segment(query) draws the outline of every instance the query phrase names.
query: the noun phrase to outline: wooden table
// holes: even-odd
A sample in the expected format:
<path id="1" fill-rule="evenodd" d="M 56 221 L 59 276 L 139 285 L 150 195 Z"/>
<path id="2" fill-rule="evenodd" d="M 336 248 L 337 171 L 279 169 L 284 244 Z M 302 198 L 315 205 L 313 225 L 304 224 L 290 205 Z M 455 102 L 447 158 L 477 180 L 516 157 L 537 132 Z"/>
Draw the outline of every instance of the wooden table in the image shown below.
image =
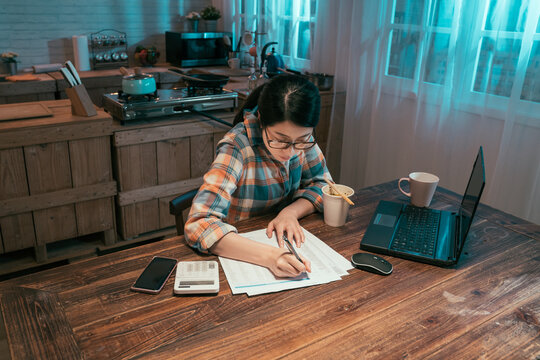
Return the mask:
<path id="1" fill-rule="evenodd" d="M 10 280 L 0 283 L 1 309 L 5 326 L 0 326 L 0 357 L 25 358 L 72 358 L 105 359 L 138 357 L 149 358 L 323 358 L 397 359 L 410 358 L 463 359 L 468 358 L 535 359 L 540 353 L 540 227 L 486 206 L 480 206 L 459 264 L 450 268 L 442 268 L 386 256 L 394 266 L 393 274 L 385 277 L 354 269 L 343 280 L 323 285 L 252 297 L 231 294 L 224 274 L 220 273 L 221 289 L 217 296 L 172 296 L 172 277 L 159 295 L 151 295 L 132 292 L 128 289 L 153 255 L 162 255 L 184 260 L 205 259 L 186 246 L 181 237 L 173 238 Z M 357 191 L 347 224 L 339 229 L 326 226 L 318 213 L 301 220 L 301 224 L 347 258 L 358 251 L 361 238 L 379 200 L 384 199 L 406 200 L 397 190 L 397 182 L 393 181 Z M 432 207 L 442 209 L 456 209 L 460 196 L 440 188 L 436 193 Z M 271 217 L 263 217 L 238 224 L 241 232 L 263 228 Z"/>

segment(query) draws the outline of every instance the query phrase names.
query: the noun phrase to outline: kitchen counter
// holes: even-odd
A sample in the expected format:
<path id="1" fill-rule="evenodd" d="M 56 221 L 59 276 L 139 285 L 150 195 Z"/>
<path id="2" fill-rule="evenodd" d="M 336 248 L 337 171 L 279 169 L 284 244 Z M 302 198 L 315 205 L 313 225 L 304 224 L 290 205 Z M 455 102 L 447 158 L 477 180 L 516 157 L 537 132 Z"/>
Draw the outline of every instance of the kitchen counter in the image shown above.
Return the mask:
<path id="1" fill-rule="evenodd" d="M 54 100 L 57 89 L 57 82 L 55 78 L 49 74 L 33 74 L 40 80 L 32 81 L 16 81 L 18 82 L 6 81 L 0 82 L 0 104 L 4 104 L 46 100 Z"/>
<path id="2" fill-rule="evenodd" d="M 316 129 L 318 143 L 325 155 L 329 156 L 329 166 L 332 172 L 338 174 L 340 170 L 340 149 L 336 149 L 333 154 L 328 153 L 327 144 L 331 136 L 333 143 L 338 144 L 343 130 L 343 123 L 346 93 L 342 91 L 332 91 L 321 91 L 321 111 L 320 122 Z M 48 74 L 38 74 L 40 81 L 34 81 L 15 83 L 0 83 L 0 104 L 41 100 L 62 99 L 67 98 L 65 91 L 67 84 L 59 72 L 53 72 Z M 109 69 L 80 72 L 81 79 L 86 88 L 93 103 L 102 108 L 103 94 L 117 92 L 121 87 L 122 76 L 119 69 Z M 247 78 L 250 70 L 244 68 L 233 70 L 225 66 L 211 67 L 177 68 L 185 72 L 190 71 L 194 73 L 204 73 L 229 76 L 229 82 L 225 85 L 226 89 L 233 90 L 239 93 L 239 108 L 248 96 Z M 165 62 L 152 67 L 144 67 L 143 71 L 154 75 L 157 83 L 157 87 L 161 89 L 168 89 L 185 86 L 180 76 L 168 71 L 171 66 Z M 330 135 L 330 125 L 332 121 L 332 132 Z"/>
<path id="3" fill-rule="evenodd" d="M 28 108 L 38 106 L 50 111 L 50 116 L 26 119 L 10 120 L 8 115 L 0 124 L 0 176 L 2 183 L 0 190 L 0 241 L 0 254 L 33 248 L 36 261 L 42 264 L 94 252 L 95 244 L 89 246 L 81 242 L 68 252 L 58 251 L 58 242 L 91 234 L 99 233 L 104 245 L 113 245 L 116 241 L 114 222 L 114 197 L 117 192 L 117 185 L 113 178 L 109 145 L 112 132 L 112 118 L 100 109 L 94 117 L 72 116 L 69 100 L 32 102 L 25 104 Z M 11 262 L 12 257 L 0 259 L 0 272 L 14 271 L 33 262 Z M 0 104 L 0 114 L 18 114 L 18 104 Z"/>

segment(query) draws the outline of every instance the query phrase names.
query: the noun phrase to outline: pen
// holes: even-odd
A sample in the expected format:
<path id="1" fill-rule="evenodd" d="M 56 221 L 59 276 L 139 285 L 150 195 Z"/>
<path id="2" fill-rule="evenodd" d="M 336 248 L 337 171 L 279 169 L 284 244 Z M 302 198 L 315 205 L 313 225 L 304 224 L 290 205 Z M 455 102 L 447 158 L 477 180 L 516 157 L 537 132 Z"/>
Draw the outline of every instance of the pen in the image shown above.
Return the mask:
<path id="1" fill-rule="evenodd" d="M 302 263 L 303 263 L 302 259 L 299 256 L 285 234 L 283 234 L 283 239 L 290 252 Z"/>

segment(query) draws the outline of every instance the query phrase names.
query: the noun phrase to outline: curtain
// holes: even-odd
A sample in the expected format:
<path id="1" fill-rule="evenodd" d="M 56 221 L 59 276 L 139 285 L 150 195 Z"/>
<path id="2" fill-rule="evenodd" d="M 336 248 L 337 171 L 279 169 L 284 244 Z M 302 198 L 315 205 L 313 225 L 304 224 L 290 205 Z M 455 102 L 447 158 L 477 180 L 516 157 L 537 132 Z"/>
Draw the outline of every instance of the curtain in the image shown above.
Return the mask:
<path id="1" fill-rule="evenodd" d="M 335 117 L 331 130 L 338 128 L 339 134 L 332 134 L 329 154 L 339 154 L 340 172 L 333 175 L 343 183 L 358 188 L 406 176 L 412 171 L 425 171 L 439 175 L 441 186 L 463 195 L 479 145 L 483 147 L 486 166 L 486 186 L 482 199 L 483 203 L 540 224 L 540 2 L 533 0 L 454 0 L 361 0 L 319 0 L 311 66 L 312 70 L 335 74 L 335 88 L 347 91 L 342 130 L 337 126 L 340 116 Z"/>

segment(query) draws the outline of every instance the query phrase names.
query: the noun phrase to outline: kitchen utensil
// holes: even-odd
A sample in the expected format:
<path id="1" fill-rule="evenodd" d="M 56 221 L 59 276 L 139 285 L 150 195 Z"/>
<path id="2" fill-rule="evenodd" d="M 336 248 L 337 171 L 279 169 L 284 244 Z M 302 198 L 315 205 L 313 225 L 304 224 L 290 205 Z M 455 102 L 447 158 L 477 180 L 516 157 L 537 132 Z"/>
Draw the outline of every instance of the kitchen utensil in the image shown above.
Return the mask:
<path id="1" fill-rule="evenodd" d="M 68 69 L 63 67 L 60 70 L 61 73 L 70 86 L 71 87 L 78 85 L 76 83 L 76 82 L 75 78 L 74 78 Z"/>
<path id="2" fill-rule="evenodd" d="M 76 81 L 76 85 L 82 84 L 82 82 L 76 70 L 74 65 L 72 64 L 70 60 L 67 60 L 65 64 L 67 68 Z"/>
<path id="3" fill-rule="evenodd" d="M 156 84 L 155 79 L 152 75 L 143 73 L 139 68 L 135 68 L 135 75 L 127 75 L 122 78 L 122 92 L 132 95 L 144 95 L 154 93 L 156 90 Z"/>
<path id="4" fill-rule="evenodd" d="M 22 74 L 7 76 L 6 75 L 5 80 L 14 82 L 23 81 L 38 81 L 41 79 L 40 78 L 30 73 L 25 73 L 27 74 Z"/>
<path id="5" fill-rule="evenodd" d="M 210 88 L 219 88 L 224 86 L 229 81 L 229 77 L 224 75 L 202 74 L 190 74 L 188 75 L 177 69 L 172 68 L 168 70 L 173 73 L 182 77 L 186 81 L 188 86 Z"/>
<path id="6" fill-rule="evenodd" d="M 129 70 L 122 66 L 122 67 L 119 68 L 120 72 L 125 76 L 129 76 L 132 74 L 129 71 Z"/>
<path id="7" fill-rule="evenodd" d="M 62 66 L 63 65 L 59 63 L 55 63 L 53 64 L 49 64 L 33 65 L 32 68 L 34 73 L 44 73 L 58 71 Z"/>
<path id="8" fill-rule="evenodd" d="M 44 117 L 48 117 L 53 116 L 53 112 L 46 106 L 40 103 L 19 103 L 13 104 L 0 105 L 0 121 L 4 121 L 26 119 Z"/>
<path id="9" fill-rule="evenodd" d="M 265 44 L 262 50 L 261 55 L 261 69 L 264 65 L 265 61 L 267 62 L 267 72 L 271 74 L 275 74 L 279 72 L 278 68 L 284 68 L 284 62 L 280 55 L 275 54 L 275 48 L 272 48 L 272 51 L 269 53 L 265 52 L 270 45 L 279 44 L 276 42 L 270 42 Z"/>

